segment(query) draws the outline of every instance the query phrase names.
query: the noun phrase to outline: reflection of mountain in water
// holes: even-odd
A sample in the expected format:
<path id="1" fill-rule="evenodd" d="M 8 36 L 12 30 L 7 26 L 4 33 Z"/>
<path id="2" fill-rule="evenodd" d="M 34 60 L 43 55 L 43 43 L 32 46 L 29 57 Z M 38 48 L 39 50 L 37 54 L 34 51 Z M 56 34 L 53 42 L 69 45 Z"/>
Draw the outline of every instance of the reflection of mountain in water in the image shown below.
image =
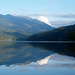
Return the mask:
<path id="1" fill-rule="evenodd" d="M 30 45 L 34 45 L 32 46 L 37 47 L 44 50 L 48 50 L 59 54 L 61 55 L 65 55 L 75 57 L 75 43 L 34 43 Z"/>
<path id="2" fill-rule="evenodd" d="M 49 44 L 45 43 L 33 43 L 29 44 L 24 42 L 0 42 L 0 65 L 7 65 L 8 66 L 14 64 L 20 64 L 18 65 L 23 64 L 25 64 L 23 65 L 28 64 L 32 62 L 38 62 L 40 65 L 47 64 L 48 60 L 52 58 L 55 53 L 61 54 L 62 55 L 66 55 L 70 56 L 75 57 L 75 44 L 70 44 L 72 43 L 66 44 L 55 44 L 51 43 L 53 44 L 47 43 Z"/>
<path id="3" fill-rule="evenodd" d="M 44 67 L 42 68 L 49 67 L 60 68 L 64 67 L 62 68 L 66 67 L 67 68 L 75 69 L 75 58 L 73 57 L 62 55 L 60 55 L 56 53 L 52 55 L 51 54 L 49 60 L 48 58 L 49 63 L 48 61 L 46 65 L 40 65 L 42 66 L 38 65 L 35 67 L 39 67 L 41 68 Z M 41 61 L 42 61 L 42 60 L 41 59 Z"/>
<path id="4" fill-rule="evenodd" d="M 40 68 L 52 67 L 55 68 L 63 68 L 61 67 L 65 68 L 64 67 L 66 68 L 75 69 L 75 58 L 73 57 L 62 55 L 60 55 L 56 53 L 51 55 L 47 57 L 46 57 L 43 59 L 37 61 L 35 65 L 34 61 L 32 64 L 29 64 L 25 65 L 25 63 L 21 63 L 12 65 L 11 68 L 12 69 L 16 69 L 16 66 L 23 67 L 24 69 L 29 67 Z M 37 63 L 38 63 L 38 64 L 37 65 Z"/>
<path id="5" fill-rule="evenodd" d="M 23 63 L 27 64 L 33 62 L 35 62 L 39 60 L 43 59 L 48 56 L 54 54 L 54 52 L 45 50 L 31 46 L 30 44 L 22 42 L 16 42 L 18 43 L 14 42 L 0 42 L 0 65 L 5 65 L 9 66 L 9 65 Z"/>

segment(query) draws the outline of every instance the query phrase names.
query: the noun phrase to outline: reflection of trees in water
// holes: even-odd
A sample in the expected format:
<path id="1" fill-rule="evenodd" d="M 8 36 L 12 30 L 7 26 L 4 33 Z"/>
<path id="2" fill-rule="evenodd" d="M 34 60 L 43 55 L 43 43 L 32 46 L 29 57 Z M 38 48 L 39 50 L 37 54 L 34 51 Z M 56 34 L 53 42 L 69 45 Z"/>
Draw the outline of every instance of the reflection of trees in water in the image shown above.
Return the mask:
<path id="1" fill-rule="evenodd" d="M 53 51 L 54 52 L 62 55 L 66 55 L 75 57 L 75 43 L 33 43 L 32 45 L 34 46 L 42 49 L 45 50 Z"/>

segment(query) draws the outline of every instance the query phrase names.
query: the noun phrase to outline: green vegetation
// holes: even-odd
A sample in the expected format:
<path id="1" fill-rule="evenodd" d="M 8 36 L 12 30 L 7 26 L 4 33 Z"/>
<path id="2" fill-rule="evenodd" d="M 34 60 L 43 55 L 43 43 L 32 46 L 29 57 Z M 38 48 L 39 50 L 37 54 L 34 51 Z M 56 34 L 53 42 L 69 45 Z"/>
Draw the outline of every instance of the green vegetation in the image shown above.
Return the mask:
<path id="1" fill-rule="evenodd" d="M 26 40 L 33 41 L 75 41 L 75 25 L 69 25 L 71 26 L 67 26 L 61 27 L 51 31 L 44 32 L 37 34 L 33 35 Z"/>
<path id="2" fill-rule="evenodd" d="M 8 39 L 0 38 L 0 41 L 12 41 L 12 39 Z"/>
<path id="3" fill-rule="evenodd" d="M 0 42 L 2 40 L 6 40 L 4 38 L 0 38 Z"/>
<path id="4" fill-rule="evenodd" d="M 69 34 L 69 38 L 68 39 L 73 41 L 74 40 L 75 42 L 75 31 L 71 31 Z"/>

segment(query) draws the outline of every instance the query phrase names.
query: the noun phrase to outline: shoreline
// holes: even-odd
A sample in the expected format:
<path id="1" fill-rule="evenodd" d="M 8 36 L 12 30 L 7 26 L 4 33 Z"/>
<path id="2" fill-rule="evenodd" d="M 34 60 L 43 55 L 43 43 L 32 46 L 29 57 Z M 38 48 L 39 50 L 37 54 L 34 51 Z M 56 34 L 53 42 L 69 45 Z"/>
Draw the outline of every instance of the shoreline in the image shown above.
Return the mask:
<path id="1" fill-rule="evenodd" d="M 33 43 L 75 43 L 75 41 L 0 41 L 1 42 L 20 42 Z"/>

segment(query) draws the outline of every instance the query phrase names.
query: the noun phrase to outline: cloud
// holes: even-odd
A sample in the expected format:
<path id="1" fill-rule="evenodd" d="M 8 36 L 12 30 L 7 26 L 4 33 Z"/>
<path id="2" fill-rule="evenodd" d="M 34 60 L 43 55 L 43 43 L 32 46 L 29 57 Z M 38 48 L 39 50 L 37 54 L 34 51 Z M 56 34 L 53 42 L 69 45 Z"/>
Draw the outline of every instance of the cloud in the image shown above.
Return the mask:
<path id="1" fill-rule="evenodd" d="M 62 8 L 60 9 L 62 10 L 66 10 L 68 9 L 64 7 Z"/>
<path id="2" fill-rule="evenodd" d="M 24 14 L 24 16 L 35 16 L 33 17 L 39 16 L 37 17 L 41 16 L 52 17 L 65 18 L 75 18 L 75 13 L 67 14 L 50 14 L 40 13 L 36 13 L 34 14 Z"/>
<path id="3" fill-rule="evenodd" d="M 21 8 L 20 7 L 19 11 L 24 12 L 30 12 L 32 10 Z"/>
<path id="4" fill-rule="evenodd" d="M 16 15 L 16 12 L 14 11 L 11 12 L 12 15 Z"/>
<path id="5" fill-rule="evenodd" d="M 47 16 L 50 17 L 48 16 L 52 16 L 44 13 L 36 13 L 34 14 L 24 14 L 24 16 L 30 16 L 34 17 L 45 16 L 47 17 Z"/>
<path id="6" fill-rule="evenodd" d="M 51 11 L 48 9 L 42 9 L 37 12 L 40 12 Z"/>
<path id="7" fill-rule="evenodd" d="M 23 12 L 25 10 L 22 8 L 18 9 Z"/>
<path id="8" fill-rule="evenodd" d="M 66 18 L 75 18 L 75 13 L 70 13 L 72 14 L 54 14 L 54 17 Z"/>
<path id="9" fill-rule="evenodd" d="M 43 16 L 41 15 L 48 16 L 45 14 L 40 14 L 34 13 L 36 14 L 25 14 L 22 16 L 32 16 L 32 17 Z"/>
<path id="10" fill-rule="evenodd" d="M 51 24 L 58 28 L 58 27 L 71 25 L 75 24 L 75 21 L 71 21 L 65 20 L 67 21 L 63 20 L 59 20 L 55 21 L 51 21 Z"/>

